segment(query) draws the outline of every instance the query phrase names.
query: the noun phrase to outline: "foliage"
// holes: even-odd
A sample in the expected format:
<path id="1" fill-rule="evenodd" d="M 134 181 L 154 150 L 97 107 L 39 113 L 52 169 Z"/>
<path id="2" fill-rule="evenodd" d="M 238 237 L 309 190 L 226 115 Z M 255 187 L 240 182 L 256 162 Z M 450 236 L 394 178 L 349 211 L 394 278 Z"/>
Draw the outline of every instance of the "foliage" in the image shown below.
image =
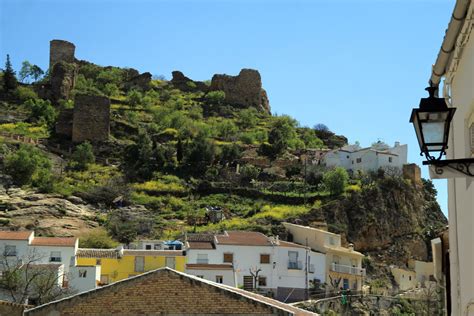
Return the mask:
<path id="1" fill-rule="evenodd" d="M 20 81 L 25 82 L 30 82 L 30 79 L 33 79 L 34 82 L 38 81 L 42 76 L 44 72 L 39 66 L 29 63 L 29 61 L 24 61 L 23 60 L 21 69 L 19 73 L 19 77 Z"/>
<path id="2" fill-rule="evenodd" d="M 57 111 L 51 104 L 48 100 L 37 99 L 33 100 L 34 99 L 28 99 L 24 104 L 25 108 L 28 108 L 31 112 L 30 118 L 31 120 L 40 124 L 45 124 L 48 126 L 52 127 L 55 122 L 58 115 Z"/>
<path id="3" fill-rule="evenodd" d="M 14 72 L 10 59 L 10 57 L 7 53 L 5 67 L 3 71 L 3 91 L 6 93 L 10 93 L 14 91 L 17 88 L 18 84 L 15 74 L 15 70 Z"/>
<path id="4" fill-rule="evenodd" d="M 275 157 L 281 154 L 289 148 L 295 148 L 298 140 L 296 132 L 297 122 L 293 119 L 288 116 L 275 117 L 268 136 L 268 141 L 270 145 L 270 150 L 266 153 L 271 157 Z"/>
<path id="5" fill-rule="evenodd" d="M 138 234 L 138 221 L 131 219 L 123 212 L 121 213 L 115 213 L 111 214 L 107 223 L 107 229 L 110 234 L 116 239 L 120 242 L 127 245 L 134 241 Z"/>
<path id="6" fill-rule="evenodd" d="M 31 87 L 19 86 L 18 86 L 15 93 L 18 100 L 18 101 L 23 102 L 24 102 L 31 99 L 38 99 L 38 95 L 36 93 Z"/>
<path id="7" fill-rule="evenodd" d="M 257 109 L 253 108 L 247 108 L 249 109 L 244 109 L 237 113 L 237 119 L 239 126 L 240 126 L 245 129 L 254 128 L 257 124 L 259 119 L 258 117 L 258 113 Z"/>
<path id="8" fill-rule="evenodd" d="M 221 151 L 219 159 L 222 164 L 232 164 L 241 158 L 242 154 L 242 151 L 239 145 L 232 143 L 234 144 L 221 146 Z"/>
<path id="9" fill-rule="evenodd" d="M 43 126 L 35 126 L 28 123 L 20 122 L 18 123 L 8 123 L 0 124 L 0 131 L 33 138 L 35 139 L 42 138 L 47 138 L 49 135 L 48 130 Z"/>
<path id="10" fill-rule="evenodd" d="M 93 152 L 93 148 L 91 144 L 87 141 L 77 146 L 72 156 L 72 167 L 78 170 L 85 170 L 91 164 L 95 162 L 95 156 Z"/>
<path id="11" fill-rule="evenodd" d="M 195 139 L 187 146 L 185 155 L 184 160 L 184 166 L 187 171 L 191 174 L 198 175 L 203 175 L 209 166 L 211 166 L 216 156 L 216 148 L 213 142 L 210 141 L 203 133 L 199 133 Z"/>
<path id="12" fill-rule="evenodd" d="M 9 154 L 5 157 L 5 172 L 10 175 L 15 183 L 20 186 L 30 184 L 46 189 L 51 181 L 51 163 L 48 157 L 39 150 L 31 146 L 25 145 L 21 145 L 17 151 Z"/>
<path id="13" fill-rule="evenodd" d="M 247 183 L 251 182 L 252 180 L 256 180 L 258 177 L 260 173 L 260 169 L 259 169 L 253 165 L 249 164 L 245 164 L 240 170 L 241 178 L 242 182 Z"/>
<path id="14" fill-rule="evenodd" d="M 338 167 L 325 173 L 323 177 L 323 181 L 324 185 L 329 192 L 333 195 L 339 195 L 344 192 L 348 184 L 349 176 L 346 170 L 342 167 Z"/>
<path id="15" fill-rule="evenodd" d="M 129 91 L 127 95 L 127 102 L 130 106 L 135 107 L 139 105 L 141 105 L 143 97 L 141 92 L 137 90 L 133 89 Z"/>
<path id="16" fill-rule="evenodd" d="M 207 93 L 205 97 L 207 102 L 211 104 L 220 105 L 222 105 L 225 99 L 225 92 L 223 91 L 217 90 L 215 91 L 211 91 Z"/>
<path id="17" fill-rule="evenodd" d="M 106 231 L 102 230 L 95 230 L 81 237 L 79 241 L 79 246 L 82 248 L 94 248 L 99 249 L 114 248 L 119 244 L 109 236 Z"/>

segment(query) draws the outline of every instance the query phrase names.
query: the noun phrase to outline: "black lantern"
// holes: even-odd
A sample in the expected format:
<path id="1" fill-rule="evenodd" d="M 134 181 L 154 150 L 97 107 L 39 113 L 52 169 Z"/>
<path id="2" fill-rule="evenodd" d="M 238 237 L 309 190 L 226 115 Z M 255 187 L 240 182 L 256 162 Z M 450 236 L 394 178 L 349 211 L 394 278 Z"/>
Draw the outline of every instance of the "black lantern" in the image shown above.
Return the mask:
<path id="1" fill-rule="evenodd" d="M 429 87 L 425 89 L 429 92 L 429 98 L 421 98 L 419 108 L 413 109 L 409 122 L 413 123 L 421 151 L 421 154 L 424 154 L 428 160 L 440 160 L 443 154 L 445 154 L 447 147 L 450 124 L 456 110 L 455 108 L 449 108 L 443 98 L 438 98 L 434 96 L 437 87 Z M 432 153 L 439 153 L 437 158 Z"/>

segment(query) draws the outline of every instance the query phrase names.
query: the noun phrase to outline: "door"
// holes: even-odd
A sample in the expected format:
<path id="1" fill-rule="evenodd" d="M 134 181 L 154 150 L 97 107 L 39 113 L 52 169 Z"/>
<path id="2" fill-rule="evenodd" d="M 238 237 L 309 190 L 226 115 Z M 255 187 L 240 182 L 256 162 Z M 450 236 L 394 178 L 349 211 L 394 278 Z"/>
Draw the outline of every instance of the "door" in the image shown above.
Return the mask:
<path id="1" fill-rule="evenodd" d="M 141 256 L 137 256 L 136 258 L 135 256 L 135 272 L 144 272 L 144 260 L 145 258 Z"/>
<path id="2" fill-rule="evenodd" d="M 245 276 L 244 275 L 243 280 L 244 285 L 243 283 L 244 290 L 251 291 L 253 290 L 254 286 L 254 280 L 253 276 Z"/>
<path id="3" fill-rule="evenodd" d="M 176 257 L 166 257 L 166 267 L 168 267 L 172 269 L 175 269 L 175 263 L 176 265 L 175 258 Z"/>

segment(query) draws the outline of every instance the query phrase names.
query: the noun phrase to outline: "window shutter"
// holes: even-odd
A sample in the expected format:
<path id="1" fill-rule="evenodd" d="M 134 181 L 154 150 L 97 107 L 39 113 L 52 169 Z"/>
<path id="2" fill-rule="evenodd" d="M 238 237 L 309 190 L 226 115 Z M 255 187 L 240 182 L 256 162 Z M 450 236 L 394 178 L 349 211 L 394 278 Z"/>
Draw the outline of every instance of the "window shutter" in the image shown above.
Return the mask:
<path id="1" fill-rule="evenodd" d="M 470 131 L 469 129 L 470 135 L 470 141 L 471 155 L 474 155 L 474 123 L 472 123 L 470 127 Z"/>

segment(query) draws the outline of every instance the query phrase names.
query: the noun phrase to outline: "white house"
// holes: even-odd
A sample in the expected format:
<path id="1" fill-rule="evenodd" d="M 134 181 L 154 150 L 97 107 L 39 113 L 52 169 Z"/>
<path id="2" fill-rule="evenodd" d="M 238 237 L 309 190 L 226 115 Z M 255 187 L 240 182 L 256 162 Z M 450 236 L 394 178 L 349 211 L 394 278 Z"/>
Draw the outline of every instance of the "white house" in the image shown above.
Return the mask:
<path id="1" fill-rule="evenodd" d="M 449 135 L 447 154 L 447 159 L 474 158 L 474 0 L 457 0 L 437 58 L 432 70 L 430 81 L 431 86 L 438 87 L 442 78 L 445 77 L 442 94 L 449 106 L 456 108 Z M 474 181 L 474 177 L 455 171 L 451 168 L 444 167 L 441 176 L 432 165 L 430 172 L 431 178 L 448 178 L 449 260 L 442 260 L 448 267 L 441 268 L 437 266 L 436 271 L 446 270 L 447 299 L 448 315 L 474 315 Z M 440 251 L 443 240 L 434 241 L 433 248 L 439 248 L 437 252 L 438 259 L 442 258 L 444 251 Z M 474 173 L 474 167 L 471 163 L 469 172 Z"/>
<path id="2" fill-rule="evenodd" d="M 286 302 L 305 299 L 308 287 L 314 282 L 318 283 L 325 282 L 325 255 L 311 251 L 309 247 L 281 241 L 277 238 L 269 237 L 257 232 L 237 231 L 229 231 L 221 234 L 211 235 L 189 235 L 186 241 L 188 261 L 186 272 L 191 274 L 200 276 L 212 281 L 231 285 L 234 281 L 235 286 L 250 290 L 257 289 L 262 292 L 272 294 L 279 300 Z M 227 277 L 220 275 L 224 279 L 217 279 L 217 269 L 210 271 L 213 267 L 221 269 L 223 264 L 228 264 L 228 270 L 232 267 L 233 273 L 228 272 Z M 202 268 L 200 270 L 194 269 L 195 265 Z M 203 267 L 208 269 L 205 274 Z"/>
<path id="3" fill-rule="evenodd" d="M 403 165 L 407 163 L 407 145 L 401 145 L 397 141 L 393 147 L 383 147 L 376 144 L 370 147 L 365 148 L 361 148 L 357 145 L 350 145 L 342 147 L 342 148 L 329 151 L 323 158 L 323 164 L 329 168 L 338 167 L 342 167 L 348 170 L 357 171 L 359 170 L 364 171 L 376 170 L 380 168 L 395 168 L 402 169 Z"/>

